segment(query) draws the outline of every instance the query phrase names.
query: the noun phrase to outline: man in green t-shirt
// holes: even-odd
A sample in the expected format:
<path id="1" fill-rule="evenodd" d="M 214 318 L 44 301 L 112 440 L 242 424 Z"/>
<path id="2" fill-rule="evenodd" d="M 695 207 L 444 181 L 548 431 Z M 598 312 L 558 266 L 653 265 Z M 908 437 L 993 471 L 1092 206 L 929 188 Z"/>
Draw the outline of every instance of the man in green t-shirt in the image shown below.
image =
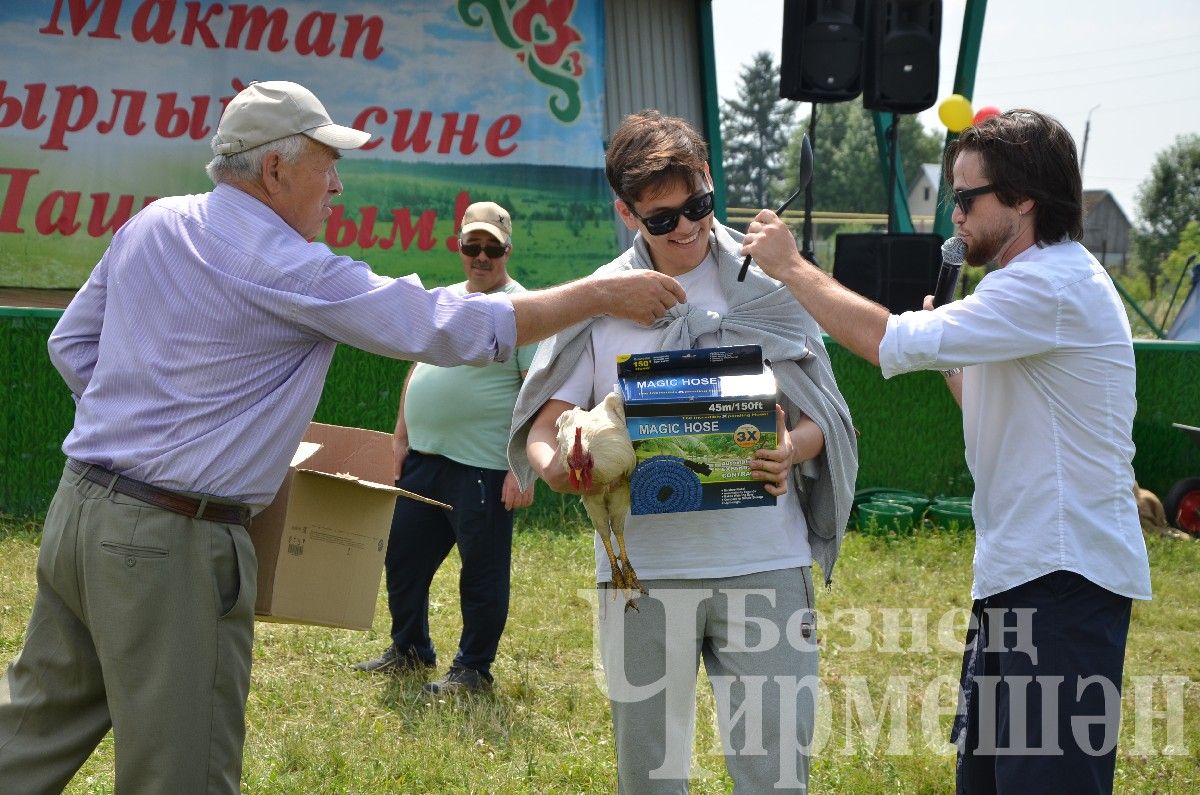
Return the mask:
<path id="1" fill-rule="evenodd" d="M 396 485 L 454 506 L 452 511 L 402 497 L 397 501 L 385 562 L 392 643 L 380 657 L 353 666 L 358 670 L 393 674 L 436 667 L 436 657 L 428 622 L 429 590 L 434 574 L 457 543 L 462 563 L 459 586 L 463 627 L 457 653 L 447 675 L 424 686 L 430 692 L 486 690 L 494 681 L 490 670 L 508 614 L 513 510 L 532 504 L 533 484 L 523 492 L 507 464 L 506 449 L 514 403 L 537 346 L 519 347 L 508 362 L 446 368 L 417 363 L 411 367 L 401 397 L 394 439 Z M 467 280 L 450 289 L 464 293 L 516 292 L 525 289 L 507 274 L 512 228 L 510 214 L 496 203 L 482 201 L 469 206 L 463 216 L 458 248 Z"/>

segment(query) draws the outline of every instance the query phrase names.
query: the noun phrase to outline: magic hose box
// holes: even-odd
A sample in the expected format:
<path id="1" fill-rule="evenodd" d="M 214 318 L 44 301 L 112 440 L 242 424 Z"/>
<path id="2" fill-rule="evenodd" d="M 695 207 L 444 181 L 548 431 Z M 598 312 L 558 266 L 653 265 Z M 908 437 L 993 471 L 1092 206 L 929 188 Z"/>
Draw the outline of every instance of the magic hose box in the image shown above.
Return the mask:
<path id="1" fill-rule="evenodd" d="M 776 446 L 777 383 L 758 345 L 623 354 L 617 357 L 618 385 L 625 404 L 626 425 L 638 460 L 631 478 L 632 515 L 639 515 L 775 505 L 777 499 L 767 492 L 763 483 L 751 478 L 749 462 L 757 449 Z"/>

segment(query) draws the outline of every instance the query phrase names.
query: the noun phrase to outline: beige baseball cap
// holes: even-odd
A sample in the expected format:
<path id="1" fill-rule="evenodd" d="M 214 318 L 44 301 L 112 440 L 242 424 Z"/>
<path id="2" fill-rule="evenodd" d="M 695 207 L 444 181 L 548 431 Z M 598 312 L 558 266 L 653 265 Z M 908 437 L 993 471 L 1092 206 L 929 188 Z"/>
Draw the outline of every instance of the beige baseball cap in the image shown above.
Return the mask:
<path id="1" fill-rule="evenodd" d="M 495 202 L 476 202 L 467 207 L 462 218 L 461 234 L 465 235 L 472 231 L 481 230 L 487 232 L 497 239 L 501 244 L 507 246 L 511 243 L 512 224 L 509 212 Z"/>
<path id="2" fill-rule="evenodd" d="M 251 83 L 230 101 L 223 114 L 211 145 L 216 154 L 233 155 L 291 135 L 301 133 L 321 143 L 339 150 L 360 148 L 371 139 L 369 133 L 333 123 L 325 108 L 313 93 L 297 83 L 286 81 L 265 81 Z"/>

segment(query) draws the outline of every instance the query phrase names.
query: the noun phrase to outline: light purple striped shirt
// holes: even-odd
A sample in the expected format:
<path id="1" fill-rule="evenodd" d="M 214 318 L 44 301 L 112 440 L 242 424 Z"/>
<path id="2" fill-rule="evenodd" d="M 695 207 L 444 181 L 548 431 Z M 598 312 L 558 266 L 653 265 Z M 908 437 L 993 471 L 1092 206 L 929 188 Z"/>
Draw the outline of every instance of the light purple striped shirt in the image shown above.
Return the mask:
<path id="1" fill-rule="evenodd" d="M 394 280 L 373 273 L 365 263 L 334 254 L 325 244 L 307 242 L 267 206 L 237 188 L 221 184 L 210 193 L 161 199 L 138 213 L 114 235 L 112 243 L 57 325 L 49 340 L 50 358 L 77 399 L 75 423 L 62 448 L 66 455 L 168 489 L 201 493 L 257 505 L 270 503 L 317 405 L 336 343 L 341 342 L 378 354 L 448 366 L 505 361 L 512 355 L 516 337 L 515 314 L 505 294 L 457 296 L 441 287 L 426 291 L 416 275 Z"/>

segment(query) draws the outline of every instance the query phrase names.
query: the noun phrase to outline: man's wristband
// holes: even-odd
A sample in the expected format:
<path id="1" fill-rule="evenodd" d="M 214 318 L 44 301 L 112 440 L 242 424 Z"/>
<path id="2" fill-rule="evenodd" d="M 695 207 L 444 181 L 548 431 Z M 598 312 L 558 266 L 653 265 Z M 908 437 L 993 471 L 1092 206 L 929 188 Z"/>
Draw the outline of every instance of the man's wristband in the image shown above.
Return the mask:
<path id="1" fill-rule="evenodd" d="M 963 367 L 956 367 L 951 369 L 943 370 L 942 373 L 947 379 L 948 378 L 961 374 L 963 371 Z"/>

